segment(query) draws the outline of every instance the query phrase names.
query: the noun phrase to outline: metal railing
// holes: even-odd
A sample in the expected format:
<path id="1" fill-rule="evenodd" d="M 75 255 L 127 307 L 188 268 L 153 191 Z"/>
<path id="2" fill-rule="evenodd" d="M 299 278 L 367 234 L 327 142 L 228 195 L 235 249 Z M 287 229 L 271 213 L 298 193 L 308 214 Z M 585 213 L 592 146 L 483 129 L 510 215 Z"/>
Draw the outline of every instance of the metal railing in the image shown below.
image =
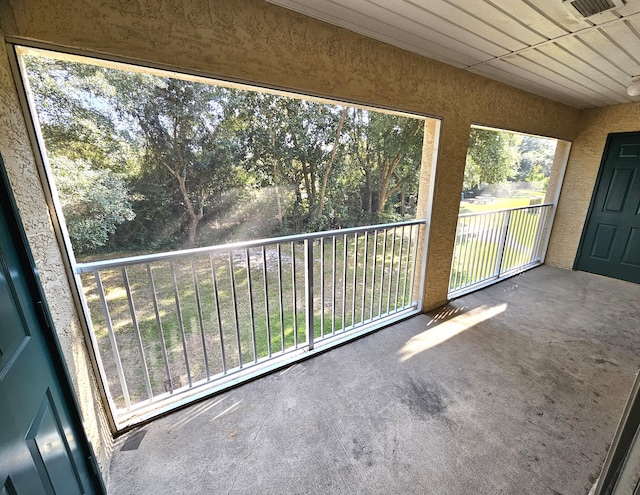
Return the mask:
<path id="1" fill-rule="evenodd" d="M 416 273 L 419 237 L 426 222 L 418 220 L 406 222 L 300 235 L 89 263 L 77 264 L 75 270 L 83 290 L 85 308 L 90 315 L 90 326 L 109 400 L 120 427 L 173 408 L 177 400 L 188 401 L 196 389 L 210 393 L 212 387 L 222 388 L 265 372 L 276 363 L 289 363 L 301 358 L 305 352 L 335 343 L 362 331 L 372 330 L 395 318 L 416 313 L 422 293 L 421 274 Z"/>
<path id="2" fill-rule="evenodd" d="M 459 215 L 449 285 L 449 297 L 458 296 L 520 272 L 541 263 L 544 249 L 546 244 L 550 217 L 553 204 L 543 204 L 517 208 Z"/>

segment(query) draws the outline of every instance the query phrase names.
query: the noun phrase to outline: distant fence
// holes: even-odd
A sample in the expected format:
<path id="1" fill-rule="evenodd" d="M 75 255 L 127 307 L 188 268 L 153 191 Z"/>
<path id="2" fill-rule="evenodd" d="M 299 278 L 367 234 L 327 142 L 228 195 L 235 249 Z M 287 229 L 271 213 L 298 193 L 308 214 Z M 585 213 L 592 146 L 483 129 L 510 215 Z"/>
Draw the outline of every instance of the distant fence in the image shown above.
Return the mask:
<path id="1" fill-rule="evenodd" d="M 553 204 L 543 204 L 524 207 L 478 213 L 460 214 L 458 220 L 449 286 L 449 297 L 458 296 L 540 264 L 551 211 Z"/>

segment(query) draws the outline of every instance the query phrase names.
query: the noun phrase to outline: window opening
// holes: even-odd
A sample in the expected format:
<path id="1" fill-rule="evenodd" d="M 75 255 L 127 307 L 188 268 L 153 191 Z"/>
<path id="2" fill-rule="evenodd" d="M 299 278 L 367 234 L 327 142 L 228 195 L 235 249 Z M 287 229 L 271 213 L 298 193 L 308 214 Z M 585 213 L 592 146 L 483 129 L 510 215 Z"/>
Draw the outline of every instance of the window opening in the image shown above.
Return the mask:
<path id="1" fill-rule="evenodd" d="M 425 118 L 183 74 L 31 48 L 17 47 L 19 62 L 45 150 L 44 160 L 73 260 L 108 395 L 119 428 L 172 407 L 175 398 L 201 391 L 201 385 L 219 385 L 279 358 L 332 343 L 332 339 L 420 311 L 421 277 L 416 271 L 423 218 L 416 218 Z"/>

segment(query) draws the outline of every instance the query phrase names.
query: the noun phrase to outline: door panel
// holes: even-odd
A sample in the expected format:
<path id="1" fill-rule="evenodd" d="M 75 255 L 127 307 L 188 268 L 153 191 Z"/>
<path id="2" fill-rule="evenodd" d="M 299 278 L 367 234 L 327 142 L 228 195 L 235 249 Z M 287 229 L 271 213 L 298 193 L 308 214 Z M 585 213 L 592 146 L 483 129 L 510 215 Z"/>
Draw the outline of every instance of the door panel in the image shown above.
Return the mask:
<path id="1" fill-rule="evenodd" d="M 0 159 L 0 299 L 0 494 L 15 495 L 68 495 L 102 493 L 102 485 L 98 476 L 91 468 L 91 452 L 82 429 L 75 403 L 70 395 L 71 390 L 63 369 L 52 329 L 48 328 L 46 315 L 35 273 L 15 212 Z"/>
<path id="2" fill-rule="evenodd" d="M 577 269 L 634 282 L 640 283 L 640 133 L 623 133 L 609 135 L 597 183 L 576 262 Z"/>

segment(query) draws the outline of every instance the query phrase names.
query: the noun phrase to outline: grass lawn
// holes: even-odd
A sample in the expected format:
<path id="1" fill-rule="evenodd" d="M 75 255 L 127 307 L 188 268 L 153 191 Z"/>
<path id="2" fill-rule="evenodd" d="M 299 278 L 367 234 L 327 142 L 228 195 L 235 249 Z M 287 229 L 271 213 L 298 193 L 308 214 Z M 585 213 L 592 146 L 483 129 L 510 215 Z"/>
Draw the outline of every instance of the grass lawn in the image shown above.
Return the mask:
<path id="1" fill-rule="evenodd" d="M 234 251 L 230 254 L 203 255 L 175 261 L 172 266 L 167 261 L 129 266 L 126 272 L 131 290 L 128 295 L 121 268 L 101 270 L 100 275 L 131 401 L 135 403 L 148 398 L 145 362 L 153 395 L 189 385 L 189 379 L 194 382 L 306 345 L 304 255 L 302 243 L 296 243 L 293 250 L 288 242 L 279 249 L 275 246 Z M 349 235 L 345 243 L 342 235 L 331 238 L 324 239 L 324 250 L 318 240 L 314 244 L 314 293 L 313 310 L 315 339 L 350 329 L 370 319 L 406 306 L 418 295 L 412 294 L 413 266 L 418 226 L 404 228 L 382 230 L 376 235 L 360 236 Z M 84 291 L 111 393 L 118 407 L 125 407 L 124 396 L 118 376 L 114 352 L 94 275 L 85 273 L 82 277 Z M 140 341 L 135 330 L 136 323 L 140 331 Z M 150 271 L 155 291 L 151 289 Z M 140 346 L 146 359 L 141 359 Z"/>
<path id="2" fill-rule="evenodd" d="M 499 261 L 501 238 L 505 233 L 505 213 L 498 212 L 480 217 L 466 217 L 459 220 L 453 256 L 452 269 L 449 290 L 452 291 L 490 278 L 496 275 L 498 262 L 500 261 L 500 273 L 508 271 L 531 262 L 537 254 L 537 242 L 540 238 L 538 231 L 541 222 L 545 217 L 540 210 L 516 210 L 510 214 L 509 224 L 506 233 L 502 258 Z M 479 206 L 492 206 L 490 205 L 475 205 Z"/>

